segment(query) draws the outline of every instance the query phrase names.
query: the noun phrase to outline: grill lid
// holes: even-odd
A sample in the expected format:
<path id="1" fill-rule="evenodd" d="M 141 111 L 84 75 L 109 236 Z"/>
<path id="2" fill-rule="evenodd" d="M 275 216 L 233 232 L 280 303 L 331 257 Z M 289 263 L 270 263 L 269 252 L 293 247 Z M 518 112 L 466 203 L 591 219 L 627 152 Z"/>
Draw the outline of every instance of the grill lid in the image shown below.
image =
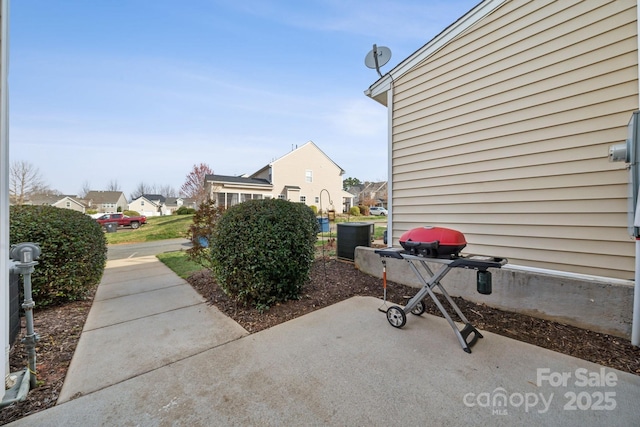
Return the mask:
<path id="1" fill-rule="evenodd" d="M 399 241 L 403 248 L 414 255 L 419 255 L 427 257 L 445 257 L 458 256 L 459 252 L 465 247 L 467 243 L 463 234 L 456 230 L 440 227 L 425 226 L 412 229 L 407 231 L 400 237 Z"/>

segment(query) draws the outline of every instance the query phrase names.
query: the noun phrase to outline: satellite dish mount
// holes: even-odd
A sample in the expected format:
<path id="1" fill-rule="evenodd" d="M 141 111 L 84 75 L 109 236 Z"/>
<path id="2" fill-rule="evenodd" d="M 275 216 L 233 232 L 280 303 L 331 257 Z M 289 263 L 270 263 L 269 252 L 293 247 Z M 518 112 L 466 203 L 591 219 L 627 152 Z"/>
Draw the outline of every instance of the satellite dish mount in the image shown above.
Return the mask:
<path id="1" fill-rule="evenodd" d="M 385 65 L 389 61 L 391 57 L 391 51 L 389 48 L 382 46 L 379 47 L 375 44 L 373 44 L 373 49 L 366 55 L 365 60 L 365 64 L 368 68 L 375 69 L 378 73 L 381 78 L 382 76 L 380 71 L 380 67 Z"/>

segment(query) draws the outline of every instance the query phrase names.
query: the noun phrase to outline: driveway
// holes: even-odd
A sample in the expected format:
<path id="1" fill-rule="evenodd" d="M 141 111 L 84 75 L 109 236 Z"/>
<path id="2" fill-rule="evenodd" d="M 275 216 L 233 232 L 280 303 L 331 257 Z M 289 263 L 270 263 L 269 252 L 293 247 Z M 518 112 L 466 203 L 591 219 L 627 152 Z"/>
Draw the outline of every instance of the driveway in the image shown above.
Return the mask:
<path id="1" fill-rule="evenodd" d="M 155 255 L 166 252 L 170 252 L 189 249 L 192 245 L 188 239 L 182 238 L 140 243 L 122 244 L 108 245 L 108 249 L 107 260 L 114 260 Z"/>

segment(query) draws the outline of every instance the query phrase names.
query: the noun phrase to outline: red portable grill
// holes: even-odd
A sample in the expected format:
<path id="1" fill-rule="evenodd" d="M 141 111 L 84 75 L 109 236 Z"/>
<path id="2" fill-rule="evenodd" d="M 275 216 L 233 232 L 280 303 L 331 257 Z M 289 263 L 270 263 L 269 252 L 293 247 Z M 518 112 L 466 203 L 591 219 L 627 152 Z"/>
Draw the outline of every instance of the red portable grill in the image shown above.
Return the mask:
<path id="1" fill-rule="evenodd" d="M 382 258 L 383 270 L 384 304 L 386 308 L 386 259 L 405 260 L 423 286 L 414 296 L 410 298 L 404 307 L 392 306 L 385 310 L 388 322 L 394 327 L 401 328 L 406 324 L 406 314 L 422 315 L 426 311 L 424 299 L 429 296 L 448 322 L 465 352 L 471 353 L 471 348 L 482 335 L 469 321 L 446 291 L 441 281 L 452 268 L 460 268 L 477 270 L 477 291 L 485 296 L 492 293 L 491 272 L 487 269 L 499 269 L 509 261 L 505 258 L 470 254 L 460 255 L 460 251 L 467 246 L 466 239 L 461 232 L 446 228 L 426 226 L 413 229 L 406 232 L 399 239 L 402 248 L 387 248 L 374 251 Z M 461 330 L 453 320 L 434 291 L 436 288 L 447 301 L 464 325 Z M 429 264 L 439 266 L 434 271 Z"/>
<path id="2" fill-rule="evenodd" d="M 467 243 L 464 236 L 461 232 L 452 229 L 439 227 L 426 226 L 409 230 L 400 236 L 399 242 L 404 249 L 412 255 L 417 255 L 432 258 L 447 258 L 458 257 L 461 250 L 465 247 Z"/>

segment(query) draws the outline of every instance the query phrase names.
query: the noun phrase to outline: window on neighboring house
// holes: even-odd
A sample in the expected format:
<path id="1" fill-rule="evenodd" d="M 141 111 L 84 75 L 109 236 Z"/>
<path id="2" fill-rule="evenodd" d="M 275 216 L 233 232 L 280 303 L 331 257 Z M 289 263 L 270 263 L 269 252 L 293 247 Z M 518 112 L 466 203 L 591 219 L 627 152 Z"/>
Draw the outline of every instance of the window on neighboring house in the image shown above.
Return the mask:
<path id="1" fill-rule="evenodd" d="M 313 174 L 312 170 L 306 170 L 305 173 L 305 180 L 308 184 L 309 183 L 313 182 Z"/>
<path id="2" fill-rule="evenodd" d="M 320 200 L 320 198 L 316 196 L 315 199 L 315 203 L 318 204 Z"/>
<path id="3" fill-rule="evenodd" d="M 67 201 L 66 203 L 66 207 L 69 208 L 71 207 L 71 205 L 70 201 Z"/>
<path id="4" fill-rule="evenodd" d="M 144 206 L 144 201 L 141 201 L 141 206 Z"/>
<path id="5" fill-rule="evenodd" d="M 278 199 L 284 200 L 285 199 L 285 195 L 283 194 L 279 194 L 278 197 Z"/>
<path id="6" fill-rule="evenodd" d="M 302 203 L 306 203 L 306 196 L 300 196 L 300 202 Z"/>
<path id="7" fill-rule="evenodd" d="M 226 196 L 227 194 L 226 206 L 229 207 L 237 205 L 239 202 L 239 195 L 236 193 L 227 193 Z"/>

